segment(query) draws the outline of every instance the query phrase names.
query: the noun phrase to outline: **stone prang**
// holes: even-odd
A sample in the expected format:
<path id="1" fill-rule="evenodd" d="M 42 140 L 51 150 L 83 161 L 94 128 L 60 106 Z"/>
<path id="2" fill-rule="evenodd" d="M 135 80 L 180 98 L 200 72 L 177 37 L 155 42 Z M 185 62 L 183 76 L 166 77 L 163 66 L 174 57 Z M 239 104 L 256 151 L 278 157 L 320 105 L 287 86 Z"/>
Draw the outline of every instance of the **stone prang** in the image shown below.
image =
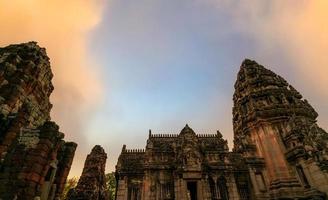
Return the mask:
<path id="1" fill-rule="evenodd" d="M 35 41 L 22 44 L 8 46 L 0 49 L 0 199 L 45 199 L 52 200 L 61 196 L 67 176 L 70 170 L 75 151 L 77 144 L 70 142 L 65 142 L 63 133 L 59 132 L 59 126 L 54 122 L 50 121 L 50 112 L 52 105 L 49 100 L 50 95 L 54 88 L 51 81 L 53 76 L 50 66 L 49 59 L 44 48 L 40 48 Z"/>
<path id="2" fill-rule="evenodd" d="M 289 84 L 285 79 L 254 61 L 245 59 L 240 68 L 235 85 L 233 116 L 234 140 L 234 150 L 242 154 L 249 164 L 250 170 L 250 177 L 253 182 L 254 194 L 254 198 L 259 199 L 293 199 L 297 198 L 304 199 L 324 199 L 328 191 L 328 176 L 327 172 L 328 166 L 328 133 L 319 127 L 316 120 L 318 114 L 313 108 L 292 85 Z M 258 162 L 259 158 L 263 159 L 264 163 Z M 258 184 L 262 178 L 264 183 Z"/>
<path id="3" fill-rule="evenodd" d="M 80 178 L 76 187 L 69 192 L 67 200 L 109 200 L 106 184 L 105 173 L 105 167 L 107 155 L 102 147 L 98 145 L 96 145 L 86 159 L 81 177 Z"/>

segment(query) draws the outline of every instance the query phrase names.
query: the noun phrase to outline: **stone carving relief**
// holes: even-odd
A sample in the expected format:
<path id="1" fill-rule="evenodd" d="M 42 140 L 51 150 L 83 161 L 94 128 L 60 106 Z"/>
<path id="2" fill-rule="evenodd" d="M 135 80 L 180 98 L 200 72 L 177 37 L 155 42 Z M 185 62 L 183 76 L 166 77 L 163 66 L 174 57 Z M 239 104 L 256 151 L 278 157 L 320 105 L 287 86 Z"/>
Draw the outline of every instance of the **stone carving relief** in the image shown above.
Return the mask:
<path id="1" fill-rule="evenodd" d="M 25 148 L 35 148 L 39 142 L 39 136 L 40 130 L 37 129 L 21 128 L 19 138 L 18 136 L 18 140 L 19 144 L 21 144 L 25 145 Z"/>

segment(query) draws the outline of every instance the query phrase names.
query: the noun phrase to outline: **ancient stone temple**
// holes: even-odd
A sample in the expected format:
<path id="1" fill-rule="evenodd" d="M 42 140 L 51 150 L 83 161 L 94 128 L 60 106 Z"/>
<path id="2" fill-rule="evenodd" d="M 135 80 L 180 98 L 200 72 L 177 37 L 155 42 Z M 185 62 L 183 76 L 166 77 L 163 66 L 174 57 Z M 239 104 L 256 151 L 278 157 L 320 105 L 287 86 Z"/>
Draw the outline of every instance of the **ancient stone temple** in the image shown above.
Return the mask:
<path id="1" fill-rule="evenodd" d="M 50 121 L 50 110 L 52 106 L 49 100 L 49 97 L 54 88 L 51 82 L 53 76 L 50 66 L 49 59 L 44 48 L 40 48 L 35 42 L 24 43 L 26 44 L 12 45 L 0 49 L 0 199 L 7 200 L 17 199 L 22 200 L 26 199 L 29 200 L 33 199 L 50 200 L 60 197 L 68 174 L 70 170 L 76 147 L 75 143 L 63 141 L 64 134 L 59 131 L 59 127 L 54 122 Z"/>
<path id="2" fill-rule="evenodd" d="M 242 154 L 248 165 L 250 178 L 252 181 L 253 191 L 256 199 L 323 199 L 328 192 L 328 156 L 327 152 L 328 148 L 328 134 L 316 124 L 316 119 L 318 115 L 306 99 L 302 99 L 302 95 L 281 77 L 253 61 L 246 60 L 242 63 L 235 86 L 233 116 L 234 138 L 234 151 Z"/>
<path id="3" fill-rule="evenodd" d="M 105 167 L 107 155 L 102 147 L 98 145 L 96 145 L 86 159 L 82 174 L 79 180 L 77 185 L 75 189 L 70 190 L 68 196 L 67 200 L 109 200 L 109 194 L 107 190 L 106 184 L 105 173 Z"/>
<path id="4" fill-rule="evenodd" d="M 116 170 L 118 182 L 117 193 L 117 200 L 135 200 L 144 199 L 155 200 L 159 199 L 200 200 L 223 199 L 221 200 L 238 199 L 240 195 L 244 199 L 251 199 L 251 190 L 248 177 L 248 169 L 240 154 L 233 152 L 229 152 L 227 141 L 223 139 L 221 133 L 211 134 L 196 134 L 187 124 L 179 134 L 160 134 L 160 135 L 149 133 L 146 150 L 128 150 L 124 145 L 118 161 Z"/>
<path id="5" fill-rule="evenodd" d="M 323 200 L 327 198 L 328 190 L 328 134 L 316 124 L 317 113 L 305 99 L 290 85 L 283 78 L 253 61 L 245 60 L 241 66 L 235 87 L 233 114 L 234 140 L 234 148 L 232 152 L 228 149 L 227 143 L 220 133 L 203 135 L 197 134 L 187 125 L 179 134 L 154 134 L 150 132 L 145 149 L 127 149 L 124 144 L 116 166 L 117 189 L 116 194 L 117 200 L 167 200 L 171 199 L 184 200 L 257 200 L 275 200 L 312 199 Z"/>

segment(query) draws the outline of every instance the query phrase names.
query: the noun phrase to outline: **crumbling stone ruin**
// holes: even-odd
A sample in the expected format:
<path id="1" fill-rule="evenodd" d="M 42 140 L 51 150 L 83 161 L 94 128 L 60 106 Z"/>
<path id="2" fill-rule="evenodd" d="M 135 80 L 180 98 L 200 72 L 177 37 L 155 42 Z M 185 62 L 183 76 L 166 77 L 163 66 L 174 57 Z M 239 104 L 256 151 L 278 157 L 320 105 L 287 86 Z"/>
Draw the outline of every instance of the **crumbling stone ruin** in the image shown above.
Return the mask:
<path id="1" fill-rule="evenodd" d="M 107 155 L 102 147 L 98 145 L 96 145 L 86 159 L 82 174 L 79 180 L 77 185 L 75 189 L 70 190 L 68 196 L 67 200 L 108 200 L 109 196 L 106 185 L 105 172 L 105 167 Z"/>
<path id="2" fill-rule="evenodd" d="M 44 48 L 40 48 L 35 42 L 21 44 L 8 46 L 0 49 L 0 199 L 7 200 L 17 199 L 22 200 L 26 199 L 29 200 L 33 199 L 50 200 L 60 197 L 68 174 L 70 170 L 76 147 L 75 143 L 63 141 L 64 134 L 59 131 L 59 127 L 54 122 L 50 121 L 50 111 L 52 107 L 49 97 L 54 88 L 51 82 L 53 76 L 50 66 L 49 59 Z"/>
<path id="3" fill-rule="evenodd" d="M 197 134 L 187 125 L 177 134 L 154 134 L 150 131 L 145 149 L 127 149 L 124 144 L 116 166 L 116 177 L 117 181 L 116 200 L 254 200 L 307 200 L 327 200 L 328 190 L 328 133 L 318 126 L 316 119 L 318 114 L 296 89 L 280 76 L 251 60 L 244 60 L 241 66 L 235 86 L 233 114 L 234 148 L 230 151 L 220 132 L 213 134 Z M 50 120 L 51 103 L 49 97 L 54 88 L 51 82 L 53 76 L 45 49 L 41 48 L 33 41 L 25 44 L 11 45 L 0 49 L 0 200 L 29 200 L 33 199 L 48 200 L 60 199 L 72 162 L 77 145 L 72 142 L 65 142 L 57 124 Z M 77 186 L 68 193 L 68 200 L 108 200 L 105 176 L 105 166 L 107 155 L 102 147 L 96 145 L 85 160 L 85 165 Z"/>
<path id="4" fill-rule="evenodd" d="M 178 134 L 154 134 L 150 132 L 145 149 L 127 149 L 124 144 L 116 166 L 117 189 L 116 194 L 117 200 L 157 200 L 161 199 L 198 200 L 275 200 L 310 199 L 323 200 L 327 198 L 328 190 L 328 133 L 319 127 L 316 122 L 317 113 L 305 99 L 288 83 L 283 78 L 253 61 L 245 59 L 241 66 L 235 87 L 233 114 L 234 140 L 234 150 L 230 152 L 225 141 L 220 133 L 203 135 L 195 133 L 188 125 Z"/>

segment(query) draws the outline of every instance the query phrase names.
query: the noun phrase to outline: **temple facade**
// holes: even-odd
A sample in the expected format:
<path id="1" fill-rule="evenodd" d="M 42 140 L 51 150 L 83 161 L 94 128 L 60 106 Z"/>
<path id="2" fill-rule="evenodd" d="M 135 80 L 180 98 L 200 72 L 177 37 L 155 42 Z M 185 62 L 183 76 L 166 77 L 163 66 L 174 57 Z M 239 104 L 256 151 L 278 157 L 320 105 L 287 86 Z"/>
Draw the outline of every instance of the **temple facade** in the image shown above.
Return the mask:
<path id="1" fill-rule="evenodd" d="M 229 151 L 227 141 L 223 139 L 221 133 L 200 135 L 195 133 L 187 124 L 179 134 L 154 134 L 150 131 L 145 149 L 127 149 L 124 144 L 116 166 L 117 189 L 116 194 L 116 200 L 229 200 L 263 200 L 283 200 L 310 199 L 323 200 L 327 198 L 328 190 L 328 133 L 317 125 L 316 120 L 318 115 L 309 103 L 289 84 L 283 78 L 253 61 L 245 60 L 241 65 L 235 86 L 233 114 L 234 142 L 233 150 Z"/>
<path id="2" fill-rule="evenodd" d="M 119 158 L 117 166 L 117 177 L 118 181 L 117 194 L 117 200 L 136 200 L 143 199 L 148 200 L 165 199 L 170 200 L 177 199 L 181 200 L 198 199 L 210 200 L 213 199 L 220 199 L 225 200 L 238 198 L 245 199 L 251 198 L 251 190 L 248 178 L 248 170 L 240 154 L 229 151 L 226 140 L 223 139 L 221 133 L 200 135 L 195 133 L 187 124 L 179 134 L 157 135 L 150 132 L 145 150 L 130 150 L 123 146 L 122 152 Z"/>

